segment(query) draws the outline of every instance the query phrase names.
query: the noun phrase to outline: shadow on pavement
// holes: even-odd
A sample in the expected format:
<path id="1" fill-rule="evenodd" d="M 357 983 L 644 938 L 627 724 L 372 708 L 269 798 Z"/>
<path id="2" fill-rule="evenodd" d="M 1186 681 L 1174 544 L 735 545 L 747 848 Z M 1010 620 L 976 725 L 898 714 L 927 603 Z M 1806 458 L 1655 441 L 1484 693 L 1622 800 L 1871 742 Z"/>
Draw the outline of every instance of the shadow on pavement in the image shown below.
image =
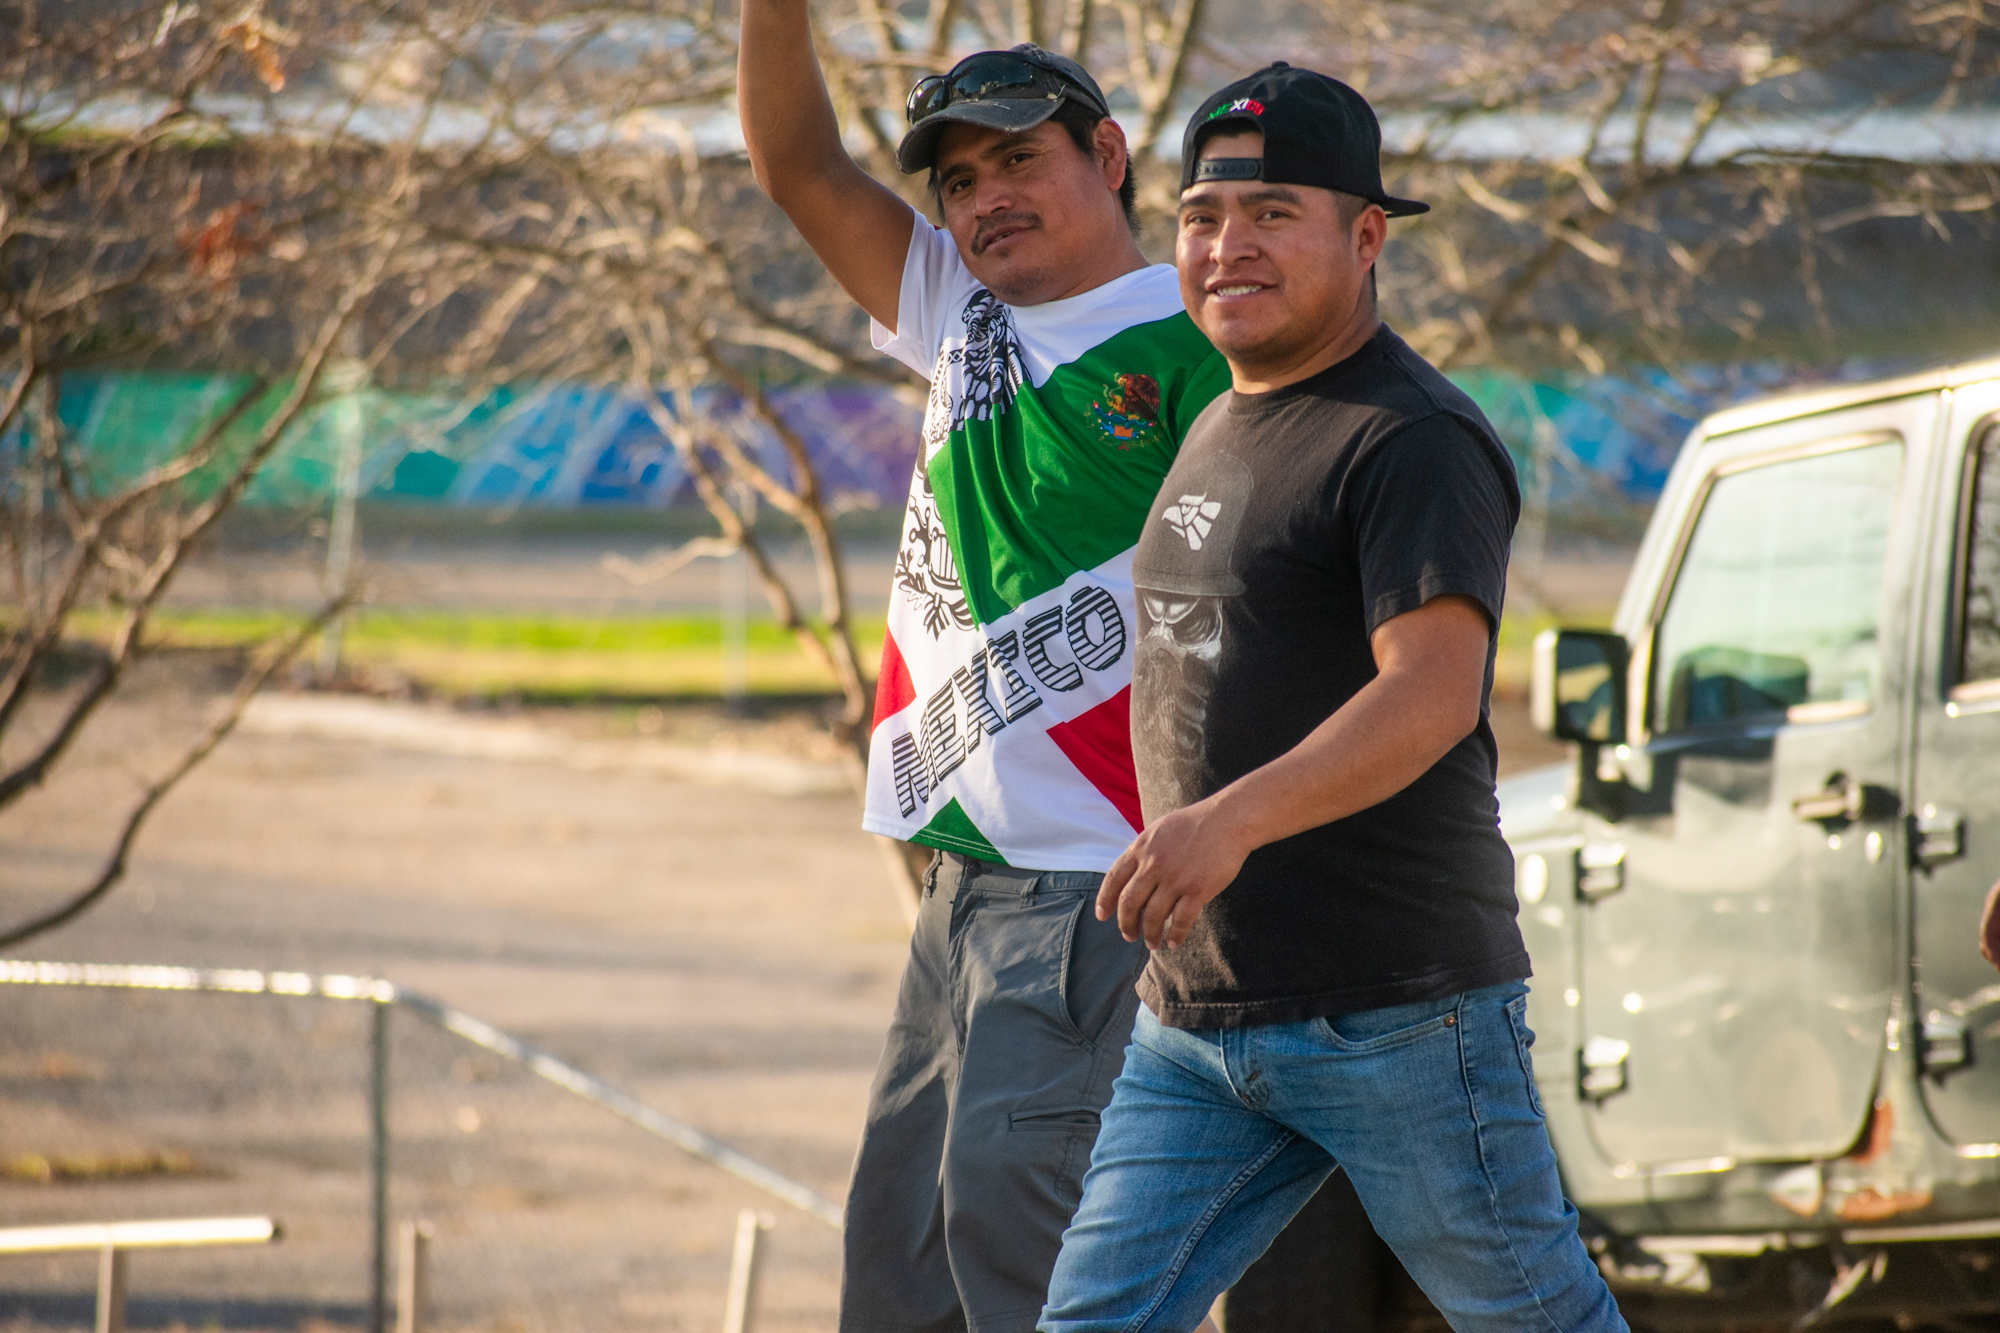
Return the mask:
<path id="1" fill-rule="evenodd" d="M 339 1333 L 367 1326 L 368 1313 L 361 1305 L 334 1305 L 288 1301 L 164 1297 L 133 1294 L 127 1298 L 126 1323 L 131 1330 L 182 1328 L 229 1330 L 235 1333 Z M 0 1327 L 15 1330 L 91 1328 L 94 1324 L 96 1304 L 95 1292 L 0 1292 Z"/>

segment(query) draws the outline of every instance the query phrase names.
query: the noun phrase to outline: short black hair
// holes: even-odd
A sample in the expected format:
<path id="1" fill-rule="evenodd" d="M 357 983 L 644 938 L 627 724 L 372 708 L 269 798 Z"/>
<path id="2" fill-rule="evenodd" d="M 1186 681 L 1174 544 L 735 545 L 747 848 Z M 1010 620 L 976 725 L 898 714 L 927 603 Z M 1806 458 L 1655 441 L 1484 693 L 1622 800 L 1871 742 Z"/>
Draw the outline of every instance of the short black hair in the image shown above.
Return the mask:
<path id="1" fill-rule="evenodd" d="M 1081 153 L 1093 160 L 1095 153 L 1094 135 L 1097 126 L 1104 119 L 1087 106 L 1075 100 L 1065 99 L 1049 119 L 1061 126 Z M 1135 237 L 1140 233 L 1141 225 L 1136 205 L 1136 173 L 1129 153 L 1124 178 L 1118 190 L 1118 198 L 1128 226 Z M 934 201 L 941 207 L 941 191 L 934 164 L 928 177 L 928 186 Z"/>
<path id="2" fill-rule="evenodd" d="M 1366 208 L 1374 202 L 1359 196 L 1339 191 L 1329 191 L 1334 195 L 1339 223 L 1344 231 L 1351 233 L 1355 222 Z M 1371 308 L 1378 303 L 1377 271 L 1379 259 L 1377 265 L 1371 265 L 1368 277 L 1368 300 Z"/>
<path id="3" fill-rule="evenodd" d="M 1089 107 L 1077 101 L 1066 98 L 1051 118 L 1065 129 L 1076 146 L 1085 156 L 1095 158 L 1094 132 L 1104 117 L 1099 116 Z M 1136 206 L 1136 176 L 1135 165 L 1129 153 L 1124 176 L 1118 191 L 1118 198 L 1129 228 L 1136 237 L 1140 233 L 1141 225 Z"/>
<path id="4" fill-rule="evenodd" d="M 1215 122 L 1202 126 L 1196 133 L 1191 151 L 1198 155 L 1208 142 L 1215 137 L 1255 134 L 1262 138 L 1262 130 L 1253 122 L 1232 119 Z M 1344 229 L 1350 229 L 1363 211 L 1372 201 L 1357 195 L 1336 190 L 1328 190 L 1335 198 L 1339 223 Z"/>

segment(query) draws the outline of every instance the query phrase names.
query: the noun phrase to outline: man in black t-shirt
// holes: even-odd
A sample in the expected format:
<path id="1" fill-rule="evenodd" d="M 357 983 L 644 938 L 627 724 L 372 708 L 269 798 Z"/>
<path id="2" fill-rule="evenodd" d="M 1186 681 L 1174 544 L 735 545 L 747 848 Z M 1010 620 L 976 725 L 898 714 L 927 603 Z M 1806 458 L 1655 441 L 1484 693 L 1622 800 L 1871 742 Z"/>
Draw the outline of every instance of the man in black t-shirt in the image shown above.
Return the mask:
<path id="1" fill-rule="evenodd" d="M 1230 363 L 1233 385 L 1191 427 L 1134 556 L 1139 628 L 1132 706 L 1134 748 L 1146 828 L 1108 874 L 1096 910 L 1154 950 L 1140 984 L 1142 1010 L 1039 1323 L 1044 1333 L 1188 1331 L 1337 1166 L 1346 1169 L 1373 1224 L 1458 1333 L 1624 1333 L 1624 1321 L 1577 1234 L 1533 1084 L 1524 1014 L 1528 960 L 1516 924 L 1512 858 L 1499 832 L 1488 699 L 1518 492 L 1509 457 L 1478 408 L 1376 318 L 1373 273 L 1390 217 L 1426 208 L 1382 192 L 1376 118 L 1359 94 L 1330 78 L 1278 64 L 1219 92 L 1198 110 L 1185 136 L 1177 261 L 1188 311 Z"/>

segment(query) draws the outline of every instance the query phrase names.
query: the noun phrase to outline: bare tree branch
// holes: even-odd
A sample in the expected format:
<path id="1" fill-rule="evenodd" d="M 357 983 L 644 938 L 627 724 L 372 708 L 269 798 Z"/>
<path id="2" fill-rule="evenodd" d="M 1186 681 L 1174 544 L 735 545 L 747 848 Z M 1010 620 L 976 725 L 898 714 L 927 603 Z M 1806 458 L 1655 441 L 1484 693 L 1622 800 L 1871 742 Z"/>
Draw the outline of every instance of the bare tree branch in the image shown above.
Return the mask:
<path id="1" fill-rule="evenodd" d="M 10 948 L 67 923 L 95 905 L 122 879 L 128 870 L 131 851 L 143 826 L 161 801 L 233 731 L 256 694 L 278 669 L 282 668 L 334 618 L 348 610 L 358 594 L 352 588 L 325 604 L 246 674 L 220 717 L 193 743 L 165 773 L 148 785 L 135 806 L 129 811 L 109 857 L 92 882 L 55 909 L 0 932 L 0 949 Z"/>

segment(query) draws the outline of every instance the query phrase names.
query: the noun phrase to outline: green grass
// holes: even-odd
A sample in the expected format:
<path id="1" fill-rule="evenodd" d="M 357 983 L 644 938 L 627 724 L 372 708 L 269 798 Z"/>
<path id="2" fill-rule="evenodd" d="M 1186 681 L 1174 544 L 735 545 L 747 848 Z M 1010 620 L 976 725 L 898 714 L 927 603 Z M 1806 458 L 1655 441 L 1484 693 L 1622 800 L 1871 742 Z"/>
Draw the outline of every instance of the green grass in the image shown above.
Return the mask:
<path id="1" fill-rule="evenodd" d="M 719 615 L 601 617 L 502 613 L 366 609 L 351 618 L 343 640 L 344 661 L 360 672 L 387 669 L 446 695 L 528 695 L 552 700 L 720 695 L 723 684 L 723 628 Z M 303 617 L 274 610 L 164 611 L 153 620 L 151 639 L 162 646 L 192 649 L 244 648 L 267 642 L 298 626 Z M 771 695 L 831 694 L 837 690 L 833 676 L 772 621 L 752 619 L 746 627 L 746 678 L 751 693 Z M 867 672 L 878 659 L 884 632 L 883 617 L 875 616 L 856 625 L 857 651 Z M 102 641 L 117 623 L 109 612 L 92 611 L 74 617 L 72 633 Z"/>
<path id="2" fill-rule="evenodd" d="M 722 623 L 714 614 L 604 617 L 367 608 L 351 618 L 344 639 L 345 661 L 361 671 L 387 667 L 437 693 L 452 695 L 528 695 L 552 700 L 720 695 L 722 687 Z M 300 624 L 301 617 L 276 610 L 165 611 L 154 619 L 152 637 L 163 646 L 197 649 L 244 648 L 267 642 Z M 831 675 L 772 621 L 752 620 L 746 628 L 746 676 L 752 694 L 831 694 L 837 689 Z M 1526 692 L 1534 634 L 1555 625 L 1594 623 L 1599 618 L 1515 613 L 1503 618 L 1496 664 L 1496 689 L 1506 695 Z M 865 672 L 873 673 L 884 635 L 884 618 L 878 615 L 856 624 L 857 649 Z M 116 622 L 107 612 L 93 611 L 74 617 L 73 633 L 102 641 Z"/>
<path id="3" fill-rule="evenodd" d="M 521 651 L 541 653 L 667 654 L 701 651 L 721 652 L 724 631 L 719 615 L 628 618 L 555 617 L 437 612 L 412 613 L 383 611 L 365 613 L 350 626 L 347 642 L 355 648 L 409 646 L 448 651 Z M 796 646 L 792 636 L 771 621 L 752 621 L 746 625 L 746 646 L 751 653 L 794 651 Z"/>

